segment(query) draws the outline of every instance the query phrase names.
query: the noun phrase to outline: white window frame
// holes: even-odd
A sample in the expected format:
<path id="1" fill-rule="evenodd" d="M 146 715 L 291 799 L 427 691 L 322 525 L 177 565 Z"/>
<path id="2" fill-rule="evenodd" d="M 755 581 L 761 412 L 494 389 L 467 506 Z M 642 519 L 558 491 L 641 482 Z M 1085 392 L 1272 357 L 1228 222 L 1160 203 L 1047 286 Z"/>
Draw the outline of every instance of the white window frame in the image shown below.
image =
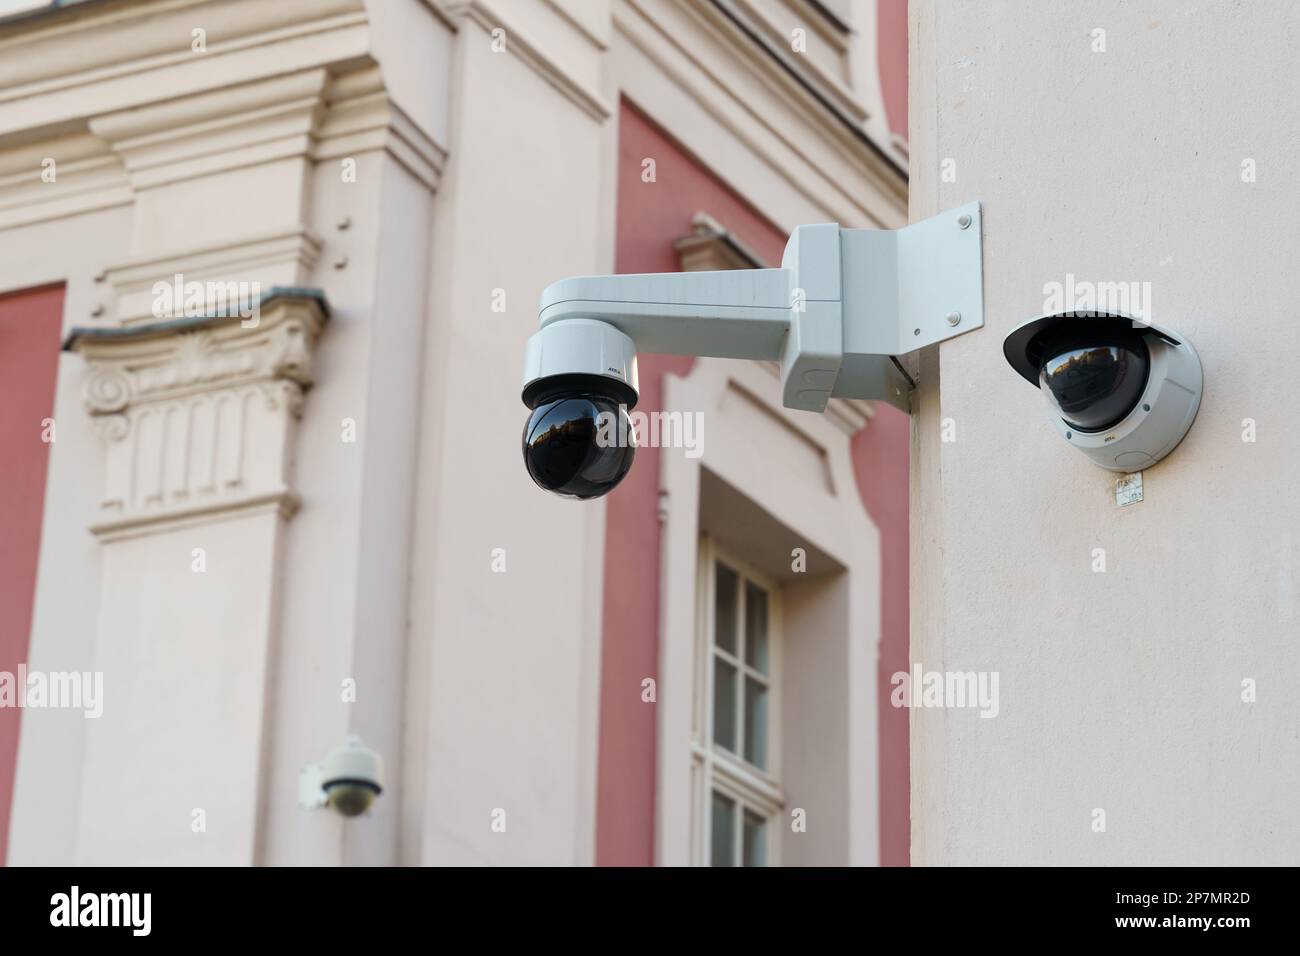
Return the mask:
<path id="1" fill-rule="evenodd" d="M 782 642 L 780 592 L 775 582 L 750 565 L 723 550 L 707 535 L 700 539 L 697 586 L 697 612 L 692 758 L 693 797 L 692 864 L 709 867 L 712 842 L 712 796 L 714 789 L 737 802 L 737 841 L 743 832 L 744 809 L 748 809 L 765 818 L 766 866 L 779 866 L 785 796 L 780 781 L 781 748 Z M 746 579 L 765 590 L 768 596 L 768 767 L 764 771 L 713 742 L 713 677 L 716 565 L 720 561 L 739 574 L 738 640 L 743 640 L 744 616 L 744 587 Z M 743 693 L 745 671 L 742 661 L 738 685 Z M 743 752 L 743 707 L 738 729 Z"/>

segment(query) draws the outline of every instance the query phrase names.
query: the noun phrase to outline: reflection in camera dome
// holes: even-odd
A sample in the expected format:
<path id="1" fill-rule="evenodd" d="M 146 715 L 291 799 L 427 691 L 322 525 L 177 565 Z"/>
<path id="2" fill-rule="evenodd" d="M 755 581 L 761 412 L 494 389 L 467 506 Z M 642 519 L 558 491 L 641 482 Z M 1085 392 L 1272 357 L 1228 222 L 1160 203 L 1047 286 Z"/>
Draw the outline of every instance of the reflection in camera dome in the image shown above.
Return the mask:
<path id="1" fill-rule="evenodd" d="M 1100 431 L 1117 424 L 1135 408 L 1145 387 L 1148 363 L 1144 347 L 1140 341 L 1132 345 L 1092 346 L 1069 349 L 1053 355 L 1044 362 L 1039 377 L 1040 386 L 1050 402 L 1067 423 L 1082 431 Z"/>
<path id="2" fill-rule="evenodd" d="M 626 422 L 626 410 L 613 400 L 600 395 L 581 395 L 565 397 L 539 405 L 530 415 L 523 434 L 523 450 L 528 473 L 540 487 L 560 495 L 585 499 L 602 496 L 614 488 L 627 473 L 633 462 L 635 447 L 631 444 L 608 444 L 597 440 L 602 415 L 617 416 Z"/>

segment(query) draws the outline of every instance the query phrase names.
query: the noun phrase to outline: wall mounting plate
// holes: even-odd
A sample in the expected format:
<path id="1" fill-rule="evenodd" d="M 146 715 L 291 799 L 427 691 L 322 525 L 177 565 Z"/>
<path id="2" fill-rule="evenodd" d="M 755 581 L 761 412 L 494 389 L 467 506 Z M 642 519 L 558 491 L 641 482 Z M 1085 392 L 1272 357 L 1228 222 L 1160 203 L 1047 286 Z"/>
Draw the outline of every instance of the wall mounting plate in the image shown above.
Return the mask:
<path id="1" fill-rule="evenodd" d="M 301 768 L 298 783 L 298 804 L 305 809 L 315 809 L 325 806 L 329 800 L 323 788 L 324 775 L 322 766 L 316 765 L 308 765 Z"/>
<path id="2" fill-rule="evenodd" d="M 913 384 L 898 366 L 894 358 L 983 327 L 981 213 L 977 201 L 897 230 L 841 229 L 835 225 L 798 227 L 788 244 L 783 267 L 791 273 L 797 286 L 809 285 L 805 311 L 793 311 L 782 360 L 783 401 L 787 406 L 820 412 L 829 396 L 878 400 L 908 411 Z M 814 282 L 804 283 L 804 275 L 814 276 Z"/>
<path id="3" fill-rule="evenodd" d="M 981 211 L 978 201 L 896 230 L 842 230 L 844 329 L 844 351 L 897 356 L 954 338 L 983 326 Z"/>

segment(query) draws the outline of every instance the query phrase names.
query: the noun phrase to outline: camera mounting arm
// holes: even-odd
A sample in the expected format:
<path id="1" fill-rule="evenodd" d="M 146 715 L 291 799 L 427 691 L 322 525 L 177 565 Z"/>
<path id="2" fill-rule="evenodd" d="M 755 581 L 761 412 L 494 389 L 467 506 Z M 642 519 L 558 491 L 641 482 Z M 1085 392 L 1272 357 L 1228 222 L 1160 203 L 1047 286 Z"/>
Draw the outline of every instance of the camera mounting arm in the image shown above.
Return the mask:
<path id="1" fill-rule="evenodd" d="M 980 204 L 970 204 L 898 230 L 841 229 L 836 223 L 799 226 L 790 237 L 779 269 L 575 277 L 552 283 L 541 296 L 540 329 L 529 341 L 525 374 L 525 398 L 538 395 L 537 384 L 575 375 L 595 375 L 622 381 L 635 394 L 635 351 L 780 361 L 784 405 L 793 408 L 822 412 L 831 396 L 882 400 L 906 410 L 912 384 L 893 358 L 983 326 Z"/>
<path id="2" fill-rule="evenodd" d="M 548 287 L 541 297 L 540 324 L 544 328 L 554 323 L 579 318 L 604 321 L 630 336 L 643 351 L 668 354 L 757 359 L 776 359 L 789 326 L 790 275 L 785 269 L 751 269 L 746 270 L 574 277 L 561 280 Z"/>

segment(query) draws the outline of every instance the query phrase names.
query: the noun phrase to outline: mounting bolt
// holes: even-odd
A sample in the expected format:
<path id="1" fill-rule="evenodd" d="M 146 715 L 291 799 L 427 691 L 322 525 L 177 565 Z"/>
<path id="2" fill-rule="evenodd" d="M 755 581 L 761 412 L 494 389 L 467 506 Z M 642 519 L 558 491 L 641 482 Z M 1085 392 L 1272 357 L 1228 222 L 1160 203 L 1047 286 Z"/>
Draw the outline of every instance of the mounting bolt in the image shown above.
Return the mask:
<path id="1" fill-rule="evenodd" d="M 352 225 L 351 217 L 345 216 L 337 224 L 337 229 L 341 231 L 347 230 Z"/>
<path id="2" fill-rule="evenodd" d="M 99 317 L 103 315 L 105 310 L 103 304 L 97 304 L 91 309 L 90 314 L 93 317 Z"/>
<path id="3" fill-rule="evenodd" d="M 973 220 L 969 214 L 963 214 L 958 217 L 956 221 L 959 228 L 965 230 L 970 226 Z"/>
<path id="4" fill-rule="evenodd" d="M 348 258 L 344 256 L 334 260 L 333 267 L 337 270 L 343 270 L 348 264 Z"/>
<path id="5" fill-rule="evenodd" d="M 961 320 L 961 312 L 953 311 L 947 314 L 946 319 L 947 323 L 951 326 L 957 326 Z"/>

